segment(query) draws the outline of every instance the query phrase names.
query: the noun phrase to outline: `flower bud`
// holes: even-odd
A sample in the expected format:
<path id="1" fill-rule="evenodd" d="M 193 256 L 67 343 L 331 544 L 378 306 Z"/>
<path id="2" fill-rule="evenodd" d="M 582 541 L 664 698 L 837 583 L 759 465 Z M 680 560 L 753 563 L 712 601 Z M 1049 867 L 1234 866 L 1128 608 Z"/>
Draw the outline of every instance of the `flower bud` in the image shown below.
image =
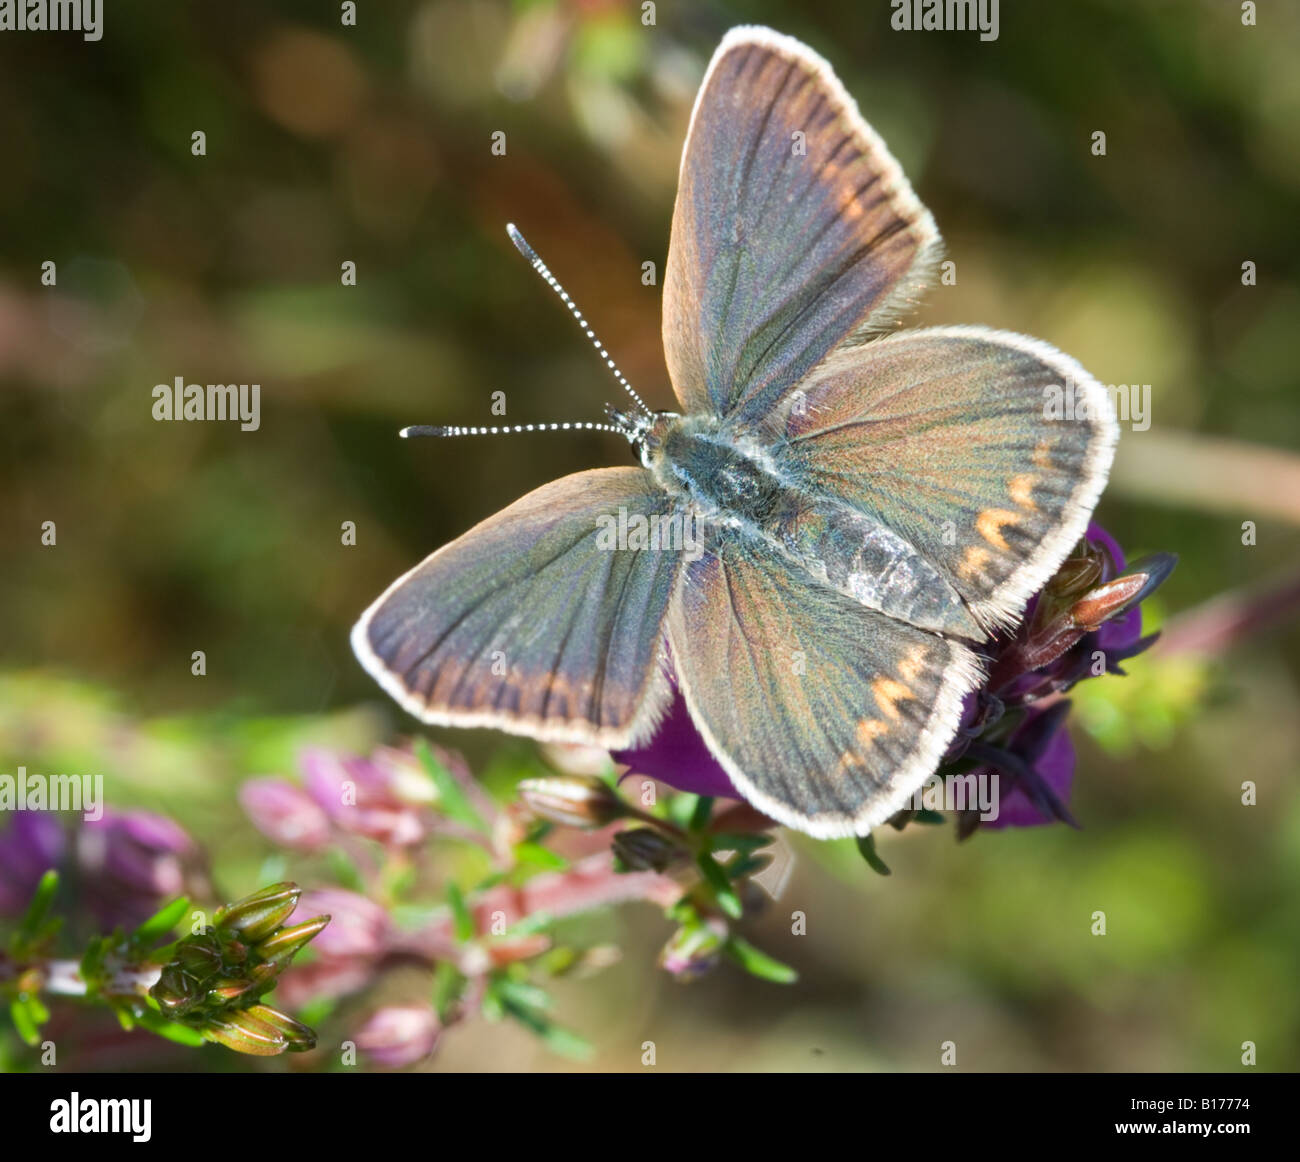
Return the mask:
<path id="1" fill-rule="evenodd" d="M 282 928 L 256 946 L 255 952 L 265 961 L 281 966 L 287 965 L 290 960 L 323 930 L 330 920 L 329 915 L 323 915 L 293 926 Z"/>
<path id="2" fill-rule="evenodd" d="M 205 1037 L 237 1052 L 259 1056 L 272 1056 L 280 1054 L 290 1047 L 290 1039 L 285 1033 L 252 1010 L 230 1011 L 211 1016 L 201 1030 Z M 258 1010 L 264 1006 L 254 1006 Z"/>
<path id="3" fill-rule="evenodd" d="M 273 963 L 263 963 L 251 969 L 246 976 L 239 978 L 225 978 L 214 981 L 208 988 L 207 995 L 209 1001 L 222 1005 L 228 1005 L 242 1001 L 246 1004 L 273 987 L 281 967 Z"/>
<path id="4" fill-rule="evenodd" d="M 212 1002 L 222 1005 L 227 1005 L 250 993 L 254 990 L 256 982 L 250 979 L 232 979 L 222 978 L 213 982 L 207 992 L 207 998 Z"/>
<path id="5" fill-rule="evenodd" d="M 263 1004 L 256 1004 L 245 1011 L 280 1033 L 287 1041 L 286 1049 L 290 1052 L 303 1052 L 314 1048 L 316 1044 L 316 1034 L 310 1027 L 271 1007 Z"/>
<path id="6" fill-rule="evenodd" d="M 620 831 L 612 840 L 612 849 L 616 857 L 626 869 L 635 871 L 652 870 L 662 873 L 685 856 L 685 851 L 670 838 L 650 827 L 638 827 Z"/>
<path id="7" fill-rule="evenodd" d="M 216 926 L 226 931 L 237 933 L 245 942 L 255 943 L 269 936 L 287 920 L 296 907 L 301 891 L 295 883 L 283 882 L 265 888 L 219 910 L 214 918 Z"/>
<path id="8" fill-rule="evenodd" d="M 429 1006 L 420 1005 L 387 1006 L 375 1012 L 357 1033 L 355 1039 L 358 1049 L 377 1063 L 387 1068 L 398 1068 L 417 1062 L 432 1053 L 437 1044 L 441 1029 L 437 1016 Z"/>
<path id="9" fill-rule="evenodd" d="M 660 966 L 678 981 L 687 982 L 695 980 L 711 971 L 720 961 L 727 936 L 726 926 L 716 920 L 684 925 L 670 939 L 661 951 L 659 959 Z"/>
<path id="10" fill-rule="evenodd" d="M 204 990 L 201 984 L 177 965 L 173 963 L 162 968 L 159 978 L 150 991 L 150 995 L 156 1000 L 164 1013 L 170 1017 L 177 1017 L 190 1010 L 203 999 Z"/>
<path id="11" fill-rule="evenodd" d="M 222 971 L 223 963 L 219 944 L 213 937 L 206 935 L 198 935 L 184 938 L 176 947 L 172 960 L 188 973 L 200 980 L 206 980 Z"/>
<path id="12" fill-rule="evenodd" d="M 559 825 L 582 828 L 597 828 L 613 822 L 627 815 L 627 806 L 611 787 L 599 777 L 573 774 L 521 780 L 517 787 L 517 793 L 524 804 L 539 818 Z"/>

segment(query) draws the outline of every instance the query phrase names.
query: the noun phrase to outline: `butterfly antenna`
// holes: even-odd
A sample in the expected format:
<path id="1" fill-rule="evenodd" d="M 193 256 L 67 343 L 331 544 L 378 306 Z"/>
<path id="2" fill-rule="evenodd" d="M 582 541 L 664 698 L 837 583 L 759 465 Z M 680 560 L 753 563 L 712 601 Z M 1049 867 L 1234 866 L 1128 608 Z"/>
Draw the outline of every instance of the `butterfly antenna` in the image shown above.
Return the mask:
<path id="1" fill-rule="evenodd" d="M 632 435 L 628 427 L 592 422 L 554 422 L 550 423 L 523 424 L 504 426 L 447 426 L 411 425 L 400 430 L 399 435 L 404 438 L 427 437 L 449 437 L 495 435 L 540 431 L 570 431 L 585 430 L 615 433 L 631 439 Z"/>
<path id="2" fill-rule="evenodd" d="M 650 417 L 653 413 L 623 375 L 577 306 L 540 257 L 513 223 L 507 225 L 507 231 L 512 242 L 520 253 L 558 296 L 574 317 L 620 384 L 637 405 Z"/>

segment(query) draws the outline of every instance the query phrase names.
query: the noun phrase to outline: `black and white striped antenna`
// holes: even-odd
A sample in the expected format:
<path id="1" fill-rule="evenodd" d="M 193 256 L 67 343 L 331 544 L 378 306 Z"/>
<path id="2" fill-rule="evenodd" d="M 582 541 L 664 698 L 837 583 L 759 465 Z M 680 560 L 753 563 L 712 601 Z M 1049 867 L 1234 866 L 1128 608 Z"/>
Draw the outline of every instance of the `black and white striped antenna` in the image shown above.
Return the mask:
<path id="1" fill-rule="evenodd" d="M 608 405 L 605 412 L 616 421 L 612 424 L 580 421 L 488 426 L 429 425 L 409 425 L 398 433 L 404 438 L 497 435 L 546 431 L 603 431 L 621 435 L 633 442 L 647 427 L 654 414 L 627 380 L 572 299 L 515 225 L 507 224 L 507 232 L 516 248 L 563 302 L 620 384 L 641 410 L 644 416 L 627 416 Z"/>
<path id="2" fill-rule="evenodd" d="M 404 438 L 427 437 L 447 437 L 499 435 L 528 432 L 580 430 L 603 431 L 626 436 L 630 433 L 626 428 L 613 425 L 593 422 L 552 422 L 494 426 L 464 426 L 410 425 L 400 430 L 399 435 Z"/>
<path id="3" fill-rule="evenodd" d="M 573 316 L 619 383 L 642 411 L 648 416 L 654 414 L 629 383 L 591 327 L 580 310 L 540 257 L 513 223 L 508 223 L 507 232 L 516 248 L 561 300 Z"/>

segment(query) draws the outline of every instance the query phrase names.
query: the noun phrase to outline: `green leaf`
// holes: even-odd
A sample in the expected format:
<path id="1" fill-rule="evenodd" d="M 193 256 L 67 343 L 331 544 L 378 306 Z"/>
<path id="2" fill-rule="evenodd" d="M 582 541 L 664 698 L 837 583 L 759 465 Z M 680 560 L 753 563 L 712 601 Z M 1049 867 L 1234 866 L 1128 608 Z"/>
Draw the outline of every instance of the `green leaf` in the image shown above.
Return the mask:
<path id="1" fill-rule="evenodd" d="M 474 918 L 458 886 L 450 881 L 447 885 L 447 898 L 452 912 L 453 934 L 458 942 L 464 943 L 473 939 L 476 934 L 476 928 Z"/>
<path id="2" fill-rule="evenodd" d="M 506 994 L 501 999 L 504 1012 L 523 1025 L 540 1038 L 553 1052 L 570 1059 L 584 1060 L 590 1058 L 594 1050 L 588 1041 L 578 1034 L 551 1021 L 545 1016 L 529 1006 L 520 1004 Z"/>
<path id="3" fill-rule="evenodd" d="M 544 930 L 554 922 L 554 917 L 542 910 L 523 917 L 505 931 L 507 935 L 513 937 L 531 935 Z"/>
<path id="4" fill-rule="evenodd" d="M 763 952 L 740 937 L 734 935 L 725 946 L 725 952 L 748 973 L 754 976 L 771 982 L 785 984 L 794 983 L 798 978 L 798 974 L 794 969 Z"/>
<path id="5" fill-rule="evenodd" d="M 545 990 L 538 986 L 525 981 L 503 977 L 498 980 L 498 993 L 507 1005 L 514 1005 L 532 1010 L 549 1010 L 553 1005 L 553 1000 Z"/>
<path id="6" fill-rule="evenodd" d="M 889 868 L 878 855 L 875 848 L 874 839 L 871 833 L 857 838 L 856 842 L 859 851 L 868 866 L 881 875 L 888 876 L 891 872 Z"/>
<path id="7" fill-rule="evenodd" d="M 445 1023 L 449 1020 L 452 1009 L 462 996 L 466 983 L 466 979 L 453 964 L 447 961 L 439 961 L 435 969 L 432 994 L 432 1002 L 440 1020 Z"/>
<path id="8" fill-rule="evenodd" d="M 567 1059 L 583 1061 L 588 1060 L 594 1055 L 594 1048 L 587 1040 L 577 1033 L 553 1022 L 547 1022 L 540 1034 L 543 1041 L 552 1052 Z"/>
<path id="9" fill-rule="evenodd" d="M 28 1000 L 20 998 L 10 1002 L 10 1014 L 15 1028 L 20 1038 L 29 1046 L 39 1045 L 40 1039 L 38 1024 L 29 1006 Z"/>
<path id="10" fill-rule="evenodd" d="M 485 1019 L 494 1022 L 500 1021 L 506 1014 L 506 1009 L 498 990 L 496 981 L 490 979 L 485 987 L 481 1001 L 480 1010 Z"/>
<path id="11" fill-rule="evenodd" d="M 501 884 L 508 881 L 509 877 L 508 873 L 501 871 L 495 871 L 474 882 L 473 892 L 478 893 L 484 893 Z"/>
<path id="12" fill-rule="evenodd" d="M 11 940 L 11 950 L 17 959 L 26 959 L 57 931 L 61 922 L 58 918 L 50 919 L 48 914 L 59 885 L 59 873 L 51 868 L 43 874 L 34 891 L 32 897 L 21 921 Z"/>
<path id="13" fill-rule="evenodd" d="M 163 907 L 138 927 L 130 938 L 133 943 L 141 946 L 152 943 L 157 939 L 171 932 L 189 909 L 190 901 L 185 897 L 180 897 Z"/>
<path id="14" fill-rule="evenodd" d="M 439 761 L 426 740 L 420 739 L 416 745 L 416 755 L 436 786 L 439 796 L 439 809 L 449 818 L 484 833 L 489 831 L 488 826 L 471 803 L 455 778 Z"/>
<path id="15" fill-rule="evenodd" d="M 773 857 L 767 853 L 762 855 L 738 856 L 726 865 L 726 875 L 733 880 L 754 875 L 771 865 Z"/>
<path id="16" fill-rule="evenodd" d="M 520 865 L 540 870 L 565 871 L 570 866 L 568 860 L 556 853 L 536 843 L 526 841 L 516 844 L 514 850 L 515 858 Z"/>
<path id="17" fill-rule="evenodd" d="M 689 830 L 693 832 L 704 832 L 711 818 L 714 802 L 713 797 L 699 796 L 693 808 L 689 823 Z"/>
<path id="18" fill-rule="evenodd" d="M 330 847 L 326 854 L 332 877 L 339 885 L 359 894 L 366 894 L 366 885 L 361 872 L 349 856 L 337 847 Z"/>
<path id="19" fill-rule="evenodd" d="M 79 974 L 87 986 L 90 996 L 98 991 L 104 969 L 104 960 L 111 942 L 109 937 L 92 938 L 79 964 Z"/>
<path id="20" fill-rule="evenodd" d="M 743 914 L 743 906 L 740 899 L 723 869 L 709 853 L 701 852 L 697 857 L 697 863 L 719 906 L 725 914 L 734 919 L 739 919 Z"/>
<path id="21" fill-rule="evenodd" d="M 168 1020 L 152 1010 L 147 1010 L 137 1015 L 137 1023 L 142 1027 L 159 1036 L 171 1041 L 191 1047 L 200 1047 L 206 1044 L 206 1039 L 195 1029 L 180 1023 Z"/>
<path id="22" fill-rule="evenodd" d="M 682 793 L 673 796 L 668 800 L 667 811 L 669 821 L 683 828 L 688 828 L 698 803 L 698 796 L 688 793 Z"/>
<path id="23" fill-rule="evenodd" d="M 664 910 L 666 918 L 680 924 L 687 924 L 699 922 L 699 917 L 694 904 L 688 895 L 685 895 Z"/>

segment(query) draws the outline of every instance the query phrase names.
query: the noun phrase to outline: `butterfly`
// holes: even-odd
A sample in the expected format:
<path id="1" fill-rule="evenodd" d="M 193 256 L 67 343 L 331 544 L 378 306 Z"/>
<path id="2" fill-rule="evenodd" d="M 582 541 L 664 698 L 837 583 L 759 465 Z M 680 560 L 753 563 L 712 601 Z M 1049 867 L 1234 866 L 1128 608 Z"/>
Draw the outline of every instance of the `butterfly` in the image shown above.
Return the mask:
<path id="1" fill-rule="evenodd" d="M 545 484 L 442 548 L 395 582 L 362 616 L 351 635 L 356 657 L 405 710 L 429 724 L 496 728 L 540 739 L 624 750 L 650 740 L 676 692 L 738 793 L 774 820 L 820 838 L 865 834 L 901 809 L 937 766 L 958 729 L 964 697 L 982 681 L 979 645 L 1012 625 L 1080 538 L 1107 478 L 1118 430 L 1104 389 L 1071 358 L 1033 338 L 966 325 L 898 331 L 898 320 L 936 270 L 942 248 L 935 222 L 826 62 L 796 39 L 748 25 L 725 35 L 702 81 L 683 150 L 663 291 L 662 342 L 678 409 L 653 413 L 621 378 L 639 407 L 630 416 L 610 408 L 611 428 L 627 437 L 639 466 L 594 468 Z M 516 243 L 583 321 L 542 262 L 511 228 Z M 422 431 L 445 436 L 484 430 L 443 428 Z M 1073 408 L 1048 407 L 1065 390 Z"/>

